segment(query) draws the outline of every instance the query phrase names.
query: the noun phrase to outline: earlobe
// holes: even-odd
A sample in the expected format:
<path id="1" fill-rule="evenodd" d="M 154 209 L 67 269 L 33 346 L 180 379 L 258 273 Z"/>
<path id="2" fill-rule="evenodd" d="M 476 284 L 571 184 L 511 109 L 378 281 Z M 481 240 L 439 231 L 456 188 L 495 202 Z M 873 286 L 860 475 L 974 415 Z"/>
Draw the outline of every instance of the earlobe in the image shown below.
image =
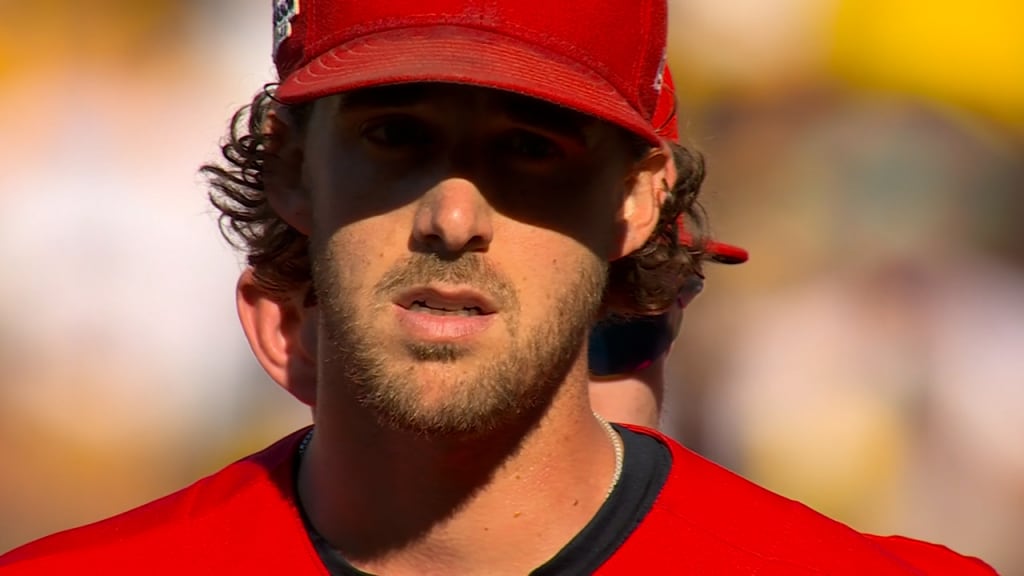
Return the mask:
<path id="1" fill-rule="evenodd" d="M 263 126 L 263 134 L 266 139 L 266 158 L 263 170 L 264 185 L 269 202 L 275 213 L 291 226 L 306 236 L 310 235 L 311 222 L 310 198 L 303 177 L 303 169 L 304 155 L 300 129 L 285 108 L 275 108 L 269 112 Z"/>
<path id="2" fill-rule="evenodd" d="M 279 385 L 303 403 L 312 406 L 316 400 L 316 309 L 304 306 L 304 293 L 285 299 L 273 296 L 259 284 L 252 268 L 247 268 L 241 275 L 237 283 L 236 292 L 237 309 L 245 335 L 255 356 L 268 375 Z"/>
<path id="3" fill-rule="evenodd" d="M 612 260 L 623 257 L 642 247 L 657 227 L 661 205 L 666 195 L 665 185 L 668 179 L 667 167 L 668 161 L 664 148 L 652 150 L 650 154 L 638 163 L 634 171 L 625 182 L 625 190 L 620 217 L 623 226 L 623 234 L 616 254 L 612 254 Z"/>

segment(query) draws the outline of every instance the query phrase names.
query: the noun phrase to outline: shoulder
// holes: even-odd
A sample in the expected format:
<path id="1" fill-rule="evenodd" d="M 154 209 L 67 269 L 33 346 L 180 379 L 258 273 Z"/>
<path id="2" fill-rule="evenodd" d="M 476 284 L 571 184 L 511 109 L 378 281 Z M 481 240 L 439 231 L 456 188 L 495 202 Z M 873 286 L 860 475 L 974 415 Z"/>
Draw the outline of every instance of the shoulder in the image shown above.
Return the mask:
<path id="1" fill-rule="evenodd" d="M 889 552 L 905 560 L 926 574 L 954 574 L 968 576 L 996 575 L 995 570 L 979 558 L 962 555 L 944 546 L 896 535 L 888 536 L 881 536 L 865 534 L 866 537 Z"/>
<path id="2" fill-rule="evenodd" d="M 201 558 L 204 570 L 217 564 L 217 558 L 224 558 L 225 564 L 259 554 L 260 550 L 282 550 L 292 538 L 296 548 L 310 548 L 292 496 L 292 459 L 304 431 L 290 435 L 264 450 L 236 462 L 218 472 L 174 493 L 121 514 L 96 523 L 58 533 L 28 544 L 0 556 L 0 572 L 5 576 L 36 574 L 79 573 L 87 566 L 90 573 L 124 573 L 128 570 L 147 574 L 184 573 Z"/>
<path id="3" fill-rule="evenodd" d="M 668 447 L 673 460 L 668 479 L 651 510 L 609 563 L 607 573 L 616 573 L 615 567 L 658 566 L 686 566 L 682 573 L 835 574 L 939 574 L 990 575 L 996 572 L 979 560 L 963 556 L 943 547 L 901 537 L 884 538 L 862 534 L 799 503 L 769 491 L 698 455 L 656 431 L 630 426 L 635 431 L 654 437 Z"/>

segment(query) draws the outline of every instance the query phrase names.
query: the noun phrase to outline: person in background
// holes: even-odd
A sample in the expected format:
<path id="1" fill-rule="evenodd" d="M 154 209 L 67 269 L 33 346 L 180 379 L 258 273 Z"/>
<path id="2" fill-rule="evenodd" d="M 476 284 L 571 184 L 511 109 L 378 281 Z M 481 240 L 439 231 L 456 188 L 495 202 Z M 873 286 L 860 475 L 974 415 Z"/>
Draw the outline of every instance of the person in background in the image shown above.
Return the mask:
<path id="1" fill-rule="evenodd" d="M 679 332 L 684 308 L 703 290 L 705 278 L 700 274 L 694 273 L 687 278 L 679 297 L 669 310 L 655 315 L 637 316 L 610 315 L 598 322 L 591 331 L 588 348 L 591 382 L 589 387 L 591 403 L 597 413 L 610 421 L 659 428 L 664 400 L 666 359 Z M 679 227 L 679 243 L 715 263 L 738 264 L 748 260 L 748 252 L 739 247 L 711 240 L 694 238 L 686 229 L 685 218 L 676 222 Z M 671 69 L 666 67 L 664 81 L 652 122 L 660 136 L 668 142 L 679 144 L 677 104 Z M 666 189 L 671 189 L 678 175 L 670 163 Z"/>

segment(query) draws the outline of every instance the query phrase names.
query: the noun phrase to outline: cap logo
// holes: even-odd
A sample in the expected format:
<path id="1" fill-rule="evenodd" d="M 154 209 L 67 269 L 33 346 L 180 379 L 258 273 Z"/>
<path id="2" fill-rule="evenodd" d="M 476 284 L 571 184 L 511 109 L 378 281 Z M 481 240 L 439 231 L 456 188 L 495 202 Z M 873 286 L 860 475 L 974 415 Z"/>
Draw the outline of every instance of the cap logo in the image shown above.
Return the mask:
<path id="1" fill-rule="evenodd" d="M 273 0 L 273 53 L 275 57 L 280 46 L 292 33 L 292 21 L 300 12 L 299 0 Z"/>

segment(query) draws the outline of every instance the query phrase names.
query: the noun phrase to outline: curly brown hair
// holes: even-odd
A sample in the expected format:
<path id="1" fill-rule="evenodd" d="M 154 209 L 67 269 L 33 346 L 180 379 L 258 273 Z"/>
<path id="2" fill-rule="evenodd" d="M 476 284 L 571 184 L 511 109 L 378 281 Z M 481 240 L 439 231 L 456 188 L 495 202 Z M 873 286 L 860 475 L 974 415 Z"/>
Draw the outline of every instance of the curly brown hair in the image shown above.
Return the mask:
<path id="1" fill-rule="evenodd" d="M 264 127 L 270 111 L 281 104 L 274 99 L 272 86 L 267 86 L 254 97 L 251 103 L 239 109 L 230 120 L 227 134 L 221 146 L 223 162 L 203 165 L 200 170 L 210 184 L 209 200 L 221 212 L 218 219 L 221 233 L 230 244 L 244 252 L 258 284 L 272 297 L 284 299 L 292 297 L 298 290 L 305 290 L 307 303 L 313 302 L 312 280 L 308 238 L 279 217 L 267 198 L 263 171 L 269 152 Z M 706 218 L 698 198 L 705 173 L 703 156 L 673 142 L 670 146 L 679 177 L 663 202 L 657 228 L 642 248 L 611 263 L 604 303 L 607 311 L 619 314 L 650 314 L 667 310 L 678 297 L 687 277 L 702 274 Z M 287 106 L 289 115 L 301 127 L 309 117 L 311 105 Z M 678 241 L 680 222 L 694 239 L 685 246 Z M 651 146 L 643 142 L 637 152 L 647 153 Z"/>

